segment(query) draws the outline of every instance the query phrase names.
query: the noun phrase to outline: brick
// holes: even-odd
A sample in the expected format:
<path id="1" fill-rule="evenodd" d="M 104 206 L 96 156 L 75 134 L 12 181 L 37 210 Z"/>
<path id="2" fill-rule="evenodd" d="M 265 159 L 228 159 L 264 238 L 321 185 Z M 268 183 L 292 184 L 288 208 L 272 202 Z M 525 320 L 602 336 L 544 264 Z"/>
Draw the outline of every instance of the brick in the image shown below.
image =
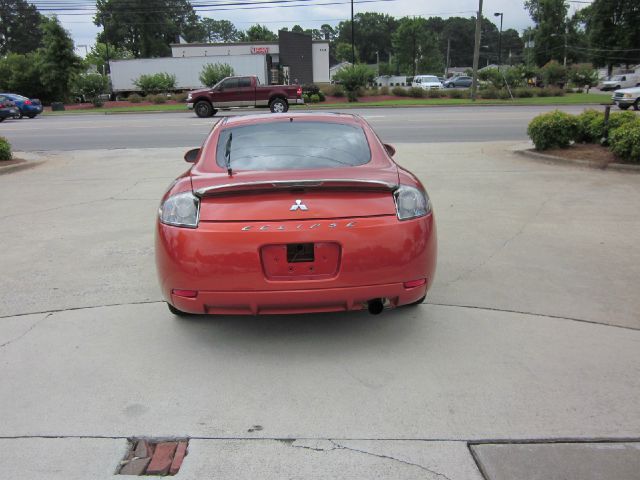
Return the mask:
<path id="1" fill-rule="evenodd" d="M 177 447 L 177 442 L 164 442 L 156 445 L 154 453 L 151 459 L 151 461 L 146 470 L 146 475 L 166 475 L 168 472 L 172 463 L 173 457 Z"/>
<path id="2" fill-rule="evenodd" d="M 135 458 L 124 465 L 121 469 L 119 473 L 121 475 L 134 475 L 138 476 L 142 475 L 147 467 L 151 460 L 150 458 Z"/>
<path id="3" fill-rule="evenodd" d="M 184 458 L 187 454 L 187 443 L 188 442 L 184 441 L 179 442 L 169 471 L 170 475 L 175 475 L 180 469 L 183 462 Z"/>
<path id="4" fill-rule="evenodd" d="M 152 457 L 154 452 L 154 449 L 152 444 L 145 440 L 139 440 L 136 445 L 134 452 L 134 456 L 139 458 L 143 458 Z"/>

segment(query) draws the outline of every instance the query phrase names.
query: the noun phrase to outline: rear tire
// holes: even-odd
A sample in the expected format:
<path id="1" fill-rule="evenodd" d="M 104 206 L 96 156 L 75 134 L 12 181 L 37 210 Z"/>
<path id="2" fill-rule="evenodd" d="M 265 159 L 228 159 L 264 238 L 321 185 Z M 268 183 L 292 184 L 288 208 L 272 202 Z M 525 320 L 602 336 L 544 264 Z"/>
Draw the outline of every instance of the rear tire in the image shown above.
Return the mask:
<path id="1" fill-rule="evenodd" d="M 206 118 L 212 116 L 215 112 L 212 105 L 207 101 L 202 100 L 195 103 L 194 110 L 197 116 L 201 118 Z"/>
<path id="2" fill-rule="evenodd" d="M 26 116 L 30 119 L 36 118 L 35 117 L 38 115 L 34 114 L 30 114 Z"/>
<path id="3" fill-rule="evenodd" d="M 276 99 L 272 100 L 269 106 L 271 112 L 274 113 L 285 113 L 288 111 L 289 107 L 288 102 L 285 100 L 281 98 L 274 98 Z"/>
<path id="4" fill-rule="evenodd" d="M 618 104 L 619 109 L 623 110 L 627 110 L 629 107 L 629 105 Z"/>
<path id="5" fill-rule="evenodd" d="M 636 111 L 640 110 L 640 98 L 636 100 L 636 101 L 633 105 L 633 109 Z"/>
<path id="6" fill-rule="evenodd" d="M 426 298 L 426 293 L 423 297 L 416 301 L 410 304 L 407 305 L 409 306 L 416 306 L 422 304 Z"/>
<path id="7" fill-rule="evenodd" d="M 189 314 L 178 309 L 172 305 L 168 303 L 167 304 L 168 308 L 172 314 L 182 317 L 190 315 Z"/>

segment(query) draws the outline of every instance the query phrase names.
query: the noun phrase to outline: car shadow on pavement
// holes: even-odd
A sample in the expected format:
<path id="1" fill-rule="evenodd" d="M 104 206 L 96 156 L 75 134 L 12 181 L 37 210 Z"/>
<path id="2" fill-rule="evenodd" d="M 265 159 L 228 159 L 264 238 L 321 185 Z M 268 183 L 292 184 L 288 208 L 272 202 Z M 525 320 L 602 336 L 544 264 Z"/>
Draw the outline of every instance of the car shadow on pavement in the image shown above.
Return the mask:
<path id="1" fill-rule="evenodd" d="M 369 349 L 377 345 L 389 346 L 396 342 L 403 343 L 418 330 L 424 331 L 430 321 L 426 316 L 426 305 L 386 310 L 379 315 L 372 315 L 366 312 L 326 313 L 252 316 L 192 315 L 181 317 L 173 317 L 174 328 L 188 335 L 194 335 L 194 342 L 200 341 L 209 342 L 213 345 L 220 343 L 246 344 L 272 344 L 324 349 L 332 346 Z"/>

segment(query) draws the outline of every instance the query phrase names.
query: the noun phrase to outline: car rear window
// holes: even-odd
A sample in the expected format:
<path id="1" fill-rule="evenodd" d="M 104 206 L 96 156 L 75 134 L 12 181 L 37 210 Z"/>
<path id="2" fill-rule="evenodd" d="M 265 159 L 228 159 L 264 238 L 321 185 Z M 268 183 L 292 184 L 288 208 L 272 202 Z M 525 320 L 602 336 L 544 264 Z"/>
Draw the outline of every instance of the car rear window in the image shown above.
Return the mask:
<path id="1" fill-rule="evenodd" d="M 226 152 L 229 145 L 231 167 L 235 170 L 268 170 L 328 168 L 363 165 L 370 161 L 371 155 L 367 139 L 361 126 L 333 123 L 294 120 L 273 122 L 227 128 L 222 131 L 218 139 L 216 161 L 220 167 L 226 168 Z"/>

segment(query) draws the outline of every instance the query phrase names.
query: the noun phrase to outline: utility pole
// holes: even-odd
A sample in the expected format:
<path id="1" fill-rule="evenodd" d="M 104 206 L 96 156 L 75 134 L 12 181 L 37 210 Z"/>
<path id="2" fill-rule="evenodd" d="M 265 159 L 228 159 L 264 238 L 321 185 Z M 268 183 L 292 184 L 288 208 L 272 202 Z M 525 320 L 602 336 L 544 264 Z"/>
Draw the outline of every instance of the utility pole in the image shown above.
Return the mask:
<path id="1" fill-rule="evenodd" d="M 481 26 L 482 12 L 483 0 L 479 0 L 479 8 L 477 14 L 475 37 L 474 55 L 473 62 L 473 74 L 472 81 L 471 98 L 474 102 L 476 98 L 477 84 L 477 79 L 479 56 L 480 51 L 481 33 Z"/>
<path id="2" fill-rule="evenodd" d="M 450 64 L 450 36 L 447 40 L 447 47 L 446 60 L 445 75 L 445 79 L 446 79 L 448 75 L 448 71 Z"/>
<path id="3" fill-rule="evenodd" d="M 351 0 L 351 35 L 352 57 L 352 64 L 355 65 L 355 47 L 354 26 L 354 0 Z"/>
<path id="4" fill-rule="evenodd" d="M 565 25 L 564 45 L 564 57 L 563 64 L 565 68 L 567 64 L 567 45 L 568 29 L 568 25 Z"/>

